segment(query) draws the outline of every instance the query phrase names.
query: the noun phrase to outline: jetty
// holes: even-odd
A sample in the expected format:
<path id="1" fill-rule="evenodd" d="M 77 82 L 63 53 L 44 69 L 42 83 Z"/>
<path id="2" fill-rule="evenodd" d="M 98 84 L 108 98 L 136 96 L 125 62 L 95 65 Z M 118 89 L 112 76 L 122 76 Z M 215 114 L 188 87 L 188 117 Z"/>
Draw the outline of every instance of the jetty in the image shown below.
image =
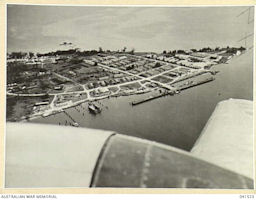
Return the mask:
<path id="1" fill-rule="evenodd" d="M 133 106 L 149 101 L 169 94 L 173 95 L 171 94 L 175 94 L 175 91 L 167 91 L 169 92 L 164 92 L 159 94 L 151 95 L 143 99 L 132 101 L 131 104 Z"/>
<path id="2" fill-rule="evenodd" d="M 67 111 L 63 110 L 64 114 L 65 114 L 73 121 L 72 126 L 78 127 L 79 125 L 74 119 Z"/>
<path id="3" fill-rule="evenodd" d="M 166 95 L 170 95 L 179 94 L 181 90 L 183 90 L 200 85 L 214 80 L 216 79 L 213 77 L 211 77 L 204 80 L 195 82 L 192 82 L 194 81 L 188 82 L 188 83 L 181 86 L 175 90 L 170 90 L 170 91 L 155 95 L 152 95 L 143 99 L 132 101 L 131 104 L 133 106 L 149 101 Z"/>
<path id="4" fill-rule="evenodd" d="M 194 87 L 205 83 L 210 82 L 216 79 L 213 77 L 209 77 L 211 78 L 208 78 L 204 80 L 195 82 L 191 82 L 190 84 L 182 85 L 183 86 L 179 87 L 179 90 L 183 90 L 188 89 L 192 87 Z"/>

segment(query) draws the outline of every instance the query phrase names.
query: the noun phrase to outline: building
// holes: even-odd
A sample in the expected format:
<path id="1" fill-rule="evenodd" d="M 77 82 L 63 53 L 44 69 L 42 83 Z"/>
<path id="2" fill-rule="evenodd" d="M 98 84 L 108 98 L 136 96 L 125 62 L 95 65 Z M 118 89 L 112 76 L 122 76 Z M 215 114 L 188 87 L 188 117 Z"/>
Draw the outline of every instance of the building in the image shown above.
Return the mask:
<path id="1" fill-rule="evenodd" d="M 41 101 L 43 102 L 38 102 L 34 104 L 34 106 L 38 106 L 47 105 L 49 104 L 49 101 Z"/>
<path id="2" fill-rule="evenodd" d="M 103 76 L 105 77 L 100 77 L 99 80 L 101 81 L 108 80 L 110 78 L 107 76 Z"/>
<path id="3" fill-rule="evenodd" d="M 95 65 L 95 62 L 91 60 L 84 59 L 83 61 L 88 64 L 93 65 Z"/>
<path id="4" fill-rule="evenodd" d="M 76 73 L 73 71 L 72 71 L 67 72 L 71 75 L 76 76 Z"/>
<path id="5" fill-rule="evenodd" d="M 54 86 L 54 90 L 62 90 L 63 86 L 61 85 L 59 86 Z"/>

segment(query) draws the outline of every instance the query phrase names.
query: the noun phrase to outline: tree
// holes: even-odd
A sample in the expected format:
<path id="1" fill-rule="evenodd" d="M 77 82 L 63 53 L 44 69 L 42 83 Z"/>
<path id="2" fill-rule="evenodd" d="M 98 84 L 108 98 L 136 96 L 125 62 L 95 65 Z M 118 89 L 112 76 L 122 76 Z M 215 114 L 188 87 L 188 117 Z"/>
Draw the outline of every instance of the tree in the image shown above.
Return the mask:
<path id="1" fill-rule="evenodd" d="M 209 47 L 205 48 L 203 48 L 198 51 L 202 52 L 211 52 L 213 50 Z"/>
<path id="2" fill-rule="evenodd" d="M 48 92 L 46 92 L 46 93 L 43 97 L 42 95 L 42 99 L 44 99 L 44 100 L 49 98 L 50 96 Z"/>
<path id="3" fill-rule="evenodd" d="M 98 52 L 101 53 L 103 52 L 102 46 L 101 48 L 100 46 Z"/>
<path id="4" fill-rule="evenodd" d="M 177 52 L 178 51 L 174 50 L 169 52 L 171 53 L 171 54 L 175 56 Z"/>
<path id="5" fill-rule="evenodd" d="M 83 62 L 83 59 L 77 58 L 72 58 L 70 61 L 70 63 L 74 64 L 78 64 Z"/>
<path id="6" fill-rule="evenodd" d="M 165 49 L 163 52 L 163 54 L 166 54 L 167 53 Z"/>
<path id="7" fill-rule="evenodd" d="M 153 68 L 156 68 L 161 66 L 161 65 L 158 61 Z"/>
<path id="8" fill-rule="evenodd" d="M 185 54 L 185 51 L 183 50 L 177 50 L 177 53 L 180 54 Z"/>
<path id="9" fill-rule="evenodd" d="M 31 58 L 35 55 L 34 54 L 33 52 L 29 52 L 29 58 Z"/>
<path id="10" fill-rule="evenodd" d="M 243 51 L 247 49 L 241 46 L 239 49 L 241 51 Z"/>
<path id="11" fill-rule="evenodd" d="M 26 53 L 22 52 L 12 52 L 10 56 L 12 58 L 19 59 L 25 57 Z"/>
<path id="12" fill-rule="evenodd" d="M 221 48 L 217 47 L 216 46 L 215 51 L 219 51 L 219 49 Z"/>
<path id="13" fill-rule="evenodd" d="M 124 47 L 122 50 L 122 52 L 125 52 L 127 48 L 128 47 Z"/>
<path id="14" fill-rule="evenodd" d="M 132 54 L 134 54 L 135 50 L 133 47 L 130 52 Z"/>

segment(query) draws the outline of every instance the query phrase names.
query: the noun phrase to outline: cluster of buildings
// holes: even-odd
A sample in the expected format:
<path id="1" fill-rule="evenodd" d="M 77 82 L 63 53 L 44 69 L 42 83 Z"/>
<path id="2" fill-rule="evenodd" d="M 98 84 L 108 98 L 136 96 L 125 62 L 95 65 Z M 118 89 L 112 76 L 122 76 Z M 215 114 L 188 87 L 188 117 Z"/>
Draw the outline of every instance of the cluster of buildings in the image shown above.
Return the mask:
<path id="1" fill-rule="evenodd" d="M 168 65 L 163 65 L 159 64 L 159 65 L 156 69 L 156 67 L 154 68 L 139 74 L 140 76 L 145 77 L 149 77 L 157 75 L 168 70 L 170 70 L 175 68 L 177 67 L 170 64 Z"/>
<path id="2" fill-rule="evenodd" d="M 15 82 L 8 84 L 7 85 L 7 92 L 12 93 L 43 93 L 47 92 L 42 88 L 42 83 L 48 86 L 46 87 L 52 90 L 62 90 L 63 86 L 64 85 L 56 85 L 56 84 L 52 79 L 52 72 L 50 71 L 40 71 L 40 69 L 36 70 L 38 71 L 24 71 L 19 73 L 17 77 L 17 79 L 18 81 L 18 78 L 24 80 L 22 81 Z M 55 77 L 55 79 L 58 78 L 60 77 Z"/>
<path id="3" fill-rule="evenodd" d="M 108 88 L 104 87 L 102 88 L 98 88 L 94 90 L 91 92 L 90 93 L 91 96 L 93 97 L 97 97 L 109 95 L 111 94 L 111 92 Z"/>
<path id="4" fill-rule="evenodd" d="M 119 76 L 112 76 L 104 77 L 104 80 L 100 79 L 100 77 L 98 81 L 96 81 L 90 82 L 84 85 L 86 89 L 91 89 L 99 87 L 104 87 L 118 84 L 123 83 L 129 82 L 132 81 L 139 79 L 137 78 L 132 76 L 128 76 L 124 74 L 116 74 Z"/>
<path id="5" fill-rule="evenodd" d="M 115 95 L 125 95 L 145 93 L 155 88 L 161 88 L 165 84 L 166 87 L 188 79 L 197 76 L 211 66 L 230 59 L 234 55 L 240 55 L 241 51 L 235 49 L 235 53 L 226 51 L 228 50 L 203 52 L 195 51 L 182 51 L 185 53 L 165 54 L 142 53 L 133 55 L 128 53 L 117 53 L 112 52 L 104 53 L 95 53 L 88 55 L 77 54 L 63 55 L 59 56 L 51 53 L 39 56 L 29 53 L 13 55 L 9 55 L 7 60 L 8 66 L 15 66 L 9 68 L 9 79 L 7 89 L 9 95 L 25 93 L 26 94 L 37 94 L 38 102 L 33 104 L 29 99 L 25 104 L 32 104 L 34 113 L 47 112 L 53 108 L 60 109 L 64 107 L 68 107 L 87 99 L 87 91 L 91 97 L 97 99 L 98 97 L 103 98 Z M 54 101 L 50 103 L 50 98 L 40 99 L 41 95 L 55 96 Z M 18 72 L 15 72 L 16 67 L 20 67 Z"/>
<path id="6" fill-rule="evenodd" d="M 37 54 L 33 54 L 31 57 L 30 53 L 24 53 L 26 54 L 21 54 L 21 56 L 16 57 L 8 55 L 7 56 L 7 63 L 20 62 L 24 63 L 25 64 L 30 65 L 41 64 L 52 63 L 56 64 L 59 58 L 61 57 L 57 56 L 42 56 L 38 57 Z"/>
<path id="7" fill-rule="evenodd" d="M 155 67 L 156 63 L 155 61 L 146 60 L 140 57 L 136 57 L 128 54 L 124 56 L 125 55 L 120 54 L 112 55 L 106 55 L 102 54 L 99 56 L 93 56 L 84 61 L 87 63 L 91 63 L 92 65 L 92 61 L 95 65 L 95 62 L 98 63 L 105 65 L 106 65 L 113 68 L 118 69 L 129 72 L 133 74 L 137 74 L 146 71 Z"/>
<path id="8" fill-rule="evenodd" d="M 222 58 L 221 54 L 224 52 L 213 53 L 199 52 L 189 52 L 185 54 L 176 54 L 173 56 L 167 55 L 147 54 L 144 57 L 156 60 L 179 65 L 191 68 L 196 69 L 208 68 L 215 64 L 218 64 Z M 239 54 L 239 50 L 237 53 Z"/>

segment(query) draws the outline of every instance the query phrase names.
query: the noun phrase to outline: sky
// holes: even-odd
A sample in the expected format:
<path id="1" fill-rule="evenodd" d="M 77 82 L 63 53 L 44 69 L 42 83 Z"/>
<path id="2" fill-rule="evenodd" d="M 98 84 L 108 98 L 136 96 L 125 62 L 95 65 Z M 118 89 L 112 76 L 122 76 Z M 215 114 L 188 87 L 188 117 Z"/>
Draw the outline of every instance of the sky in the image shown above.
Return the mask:
<path id="1" fill-rule="evenodd" d="M 59 45 L 64 42 L 72 42 L 78 48 L 85 50 L 99 49 L 100 46 L 105 50 L 117 50 L 127 46 L 127 51 L 133 48 L 137 51 L 160 52 L 164 50 L 186 49 L 207 47 L 228 46 L 244 46 L 244 42 L 236 42 L 253 31 L 253 23 L 248 24 L 248 18 L 252 21 L 254 9 L 250 9 L 250 16 L 247 12 L 238 17 L 239 14 L 249 7 L 142 7 L 84 6 L 61 6 L 27 5 L 7 5 L 7 52 L 18 51 L 47 52 L 65 48 Z"/>

